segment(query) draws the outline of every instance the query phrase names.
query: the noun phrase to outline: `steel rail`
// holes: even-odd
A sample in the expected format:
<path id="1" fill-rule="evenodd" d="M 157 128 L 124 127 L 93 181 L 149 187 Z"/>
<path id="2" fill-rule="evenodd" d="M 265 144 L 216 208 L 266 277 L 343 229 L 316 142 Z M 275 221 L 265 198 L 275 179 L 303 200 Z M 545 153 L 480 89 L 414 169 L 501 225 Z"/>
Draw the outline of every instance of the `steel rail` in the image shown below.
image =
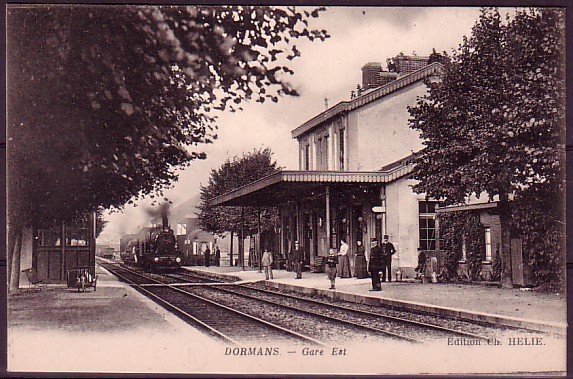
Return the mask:
<path id="1" fill-rule="evenodd" d="M 276 296 L 293 299 L 304 302 L 326 306 L 350 312 L 372 316 L 406 324 L 415 325 L 419 327 L 431 329 L 476 339 L 489 340 L 489 337 L 469 332 L 462 331 L 420 321 L 410 320 L 401 317 L 386 315 L 374 312 L 349 308 L 314 299 L 310 299 L 294 295 L 277 292 L 261 288 L 252 288 L 245 284 L 237 284 L 236 286 L 238 287 L 270 294 Z M 185 273 L 184 276 L 197 277 L 205 280 L 205 278 L 199 275 L 195 275 L 194 273 Z"/>
<path id="2" fill-rule="evenodd" d="M 217 287 L 211 286 L 211 288 L 228 293 L 231 293 L 243 297 L 263 302 L 298 312 L 307 314 L 324 319 L 352 326 L 356 328 L 386 335 L 398 339 L 414 343 L 419 343 L 420 340 L 382 329 L 358 323 L 351 321 L 345 320 L 308 310 L 301 309 L 293 306 L 279 303 L 267 299 L 263 299 L 258 297 L 234 291 L 227 288 Z M 165 276 L 171 276 L 170 274 Z M 250 288 L 251 290 L 255 289 Z"/>
<path id="3" fill-rule="evenodd" d="M 184 316 L 189 319 L 198 324 L 212 333 L 226 341 L 237 345 L 241 345 L 239 342 L 224 334 L 192 315 L 165 300 L 146 289 L 142 285 L 137 283 L 118 272 L 117 267 L 112 269 L 100 263 L 100 265 L 114 275 L 125 281 L 139 291 L 152 298 L 163 306 L 169 309 L 174 310 L 179 314 Z M 120 268 L 131 273 L 144 277 L 140 274 L 132 270 L 120 266 Z M 147 279 L 151 279 L 146 277 L 145 277 Z"/>
<path id="4" fill-rule="evenodd" d="M 349 308 L 334 304 L 332 304 L 318 300 L 305 298 L 294 295 L 279 293 L 264 289 L 260 289 L 260 292 L 272 294 L 277 294 L 280 296 L 305 302 L 329 306 L 334 308 L 361 314 L 387 319 L 393 321 L 415 325 L 420 327 L 432 329 L 454 334 L 458 334 L 462 336 L 485 340 L 491 339 L 488 337 L 470 332 L 466 332 L 420 321 L 410 320 L 401 317 L 386 315 L 374 312 Z M 254 288 L 241 284 L 237 285 L 243 288 L 252 289 Z M 258 287 L 256 290 L 259 291 Z"/>
<path id="5" fill-rule="evenodd" d="M 178 287 L 163 283 L 164 287 L 186 295 L 241 316 L 246 318 L 256 323 L 264 325 L 288 335 L 293 336 L 304 341 L 312 343 L 321 346 L 326 346 L 326 344 L 313 338 L 272 323 L 268 321 L 232 308 L 201 296 L 189 292 Z M 240 345 L 242 344 L 229 337 L 195 317 L 147 290 L 140 285 L 128 279 L 121 275 L 114 273 L 137 287 L 154 298 L 159 299 L 162 304 L 165 304 L 203 326 L 217 335 L 235 344 Z M 156 279 L 151 278 L 133 270 L 123 267 L 120 268 L 146 279 L 156 282 L 158 284 L 162 283 Z"/>

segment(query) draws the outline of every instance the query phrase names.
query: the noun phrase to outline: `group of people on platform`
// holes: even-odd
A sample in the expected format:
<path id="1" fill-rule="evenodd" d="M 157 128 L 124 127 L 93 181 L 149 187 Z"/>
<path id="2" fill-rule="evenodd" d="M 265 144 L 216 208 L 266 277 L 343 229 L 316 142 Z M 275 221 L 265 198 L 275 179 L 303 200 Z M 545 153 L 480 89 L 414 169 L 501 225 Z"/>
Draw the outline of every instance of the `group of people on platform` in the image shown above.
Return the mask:
<path id="1" fill-rule="evenodd" d="M 343 238 L 338 252 L 334 249 L 330 249 L 326 258 L 325 265 L 325 269 L 327 276 L 331 283 L 330 289 L 335 289 L 335 280 L 337 276 L 341 278 L 348 278 L 355 277 L 360 279 L 368 277 L 369 271 L 372 279 L 372 290 L 377 291 L 381 289 L 381 281 L 391 281 L 392 275 L 391 262 L 392 264 L 392 257 L 396 252 L 394 245 L 388 241 L 388 236 L 384 234 L 384 241 L 379 245 L 377 240 L 373 239 L 370 258 L 370 264 L 367 264 L 364 246 L 361 241 L 357 241 L 357 245 L 353 259 L 349 258 L 349 246 Z M 303 260 L 305 255 L 303 250 L 298 241 L 294 241 L 294 246 L 289 253 L 288 260 L 296 274 L 295 279 L 302 279 L 302 274 Z M 380 272 L 382 272 L 382 277 L 380 280 Z M 266 275 L 268 280 L 269 275 Z"/>
<path id="2" fill-rule="evenodd" d="M 212 263 L 211 251 L 209 247 L 207 246 L 205 251 L 204 252 L 205 263 L 205 267 L 210 267 L 213 262 L 213 266 L 219 267 L 220 265 L 220 259 L 221 255 L 220 250 L 218 246 L 215 247 L 215 251 Z"/>
<path id="3" fill-rule="evenodd" d="M 349 246 L 343 238 L 339 250 L 330 248 L 324 264 L 326 273 L 331 284 L 330 289 L 335 289 L 335 283 L 336 277 L 347 278 L 355 277 L 359 279 L 367 278 L 369 272 L 372 283 L 372 291 L 381 291 L 381 282 L 392 281 L 392 256 L 397 252 L 394 246 L 389 240 L 388 235 L 384 235 L 383 242 L 379 244 L 375 238 L 371 240 L 370 260 L 367 264 L 365 249 L 361 241 L 358 241 L 353 259 L 349 258 Z M 299 242 L 295 240 L 293 249 L 289 252 L 288 257 L 287 269 L 292 269 L 296 274 L 295 279 L 302 279 L 303 260 L 305 253 Z M 266 280 L 273 279 L 272 266 L 274 262 L 273 254 L 266 248 L 261 258 L 261 264 L 265 274 Z M 420 247 L 420 253 L 418 257 L 417 277 L 423 273 L 426 262 L 426 256 Z M 220 267 L 220 250 L 216 245 L 213 264 Z M 205 266 L 209 267 L 211 263 L 211 250 L 207 247 L 205 253 Z"/>

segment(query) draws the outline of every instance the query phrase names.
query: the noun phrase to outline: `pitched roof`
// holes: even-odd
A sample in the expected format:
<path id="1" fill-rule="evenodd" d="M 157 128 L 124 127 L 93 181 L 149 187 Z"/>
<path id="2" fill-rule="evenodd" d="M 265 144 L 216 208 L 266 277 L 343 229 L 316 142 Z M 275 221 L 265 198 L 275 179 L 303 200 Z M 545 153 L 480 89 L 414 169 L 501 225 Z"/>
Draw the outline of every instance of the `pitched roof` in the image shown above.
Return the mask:
<path id="1" fill-rule="evenodd" d="M 292 138 L 297 138 L 303 134 L 313 129 L 322 123 L 340 114 L 356 109 L 407 86 L 424 79 L 442 72 L 443 66 L 441 63 L 435 62 L 419 70 L 413 72 L 389 83 L 367 92 L 352 100 L 341 102 L 319 114 L 295 129 L 291 132 Z"/>

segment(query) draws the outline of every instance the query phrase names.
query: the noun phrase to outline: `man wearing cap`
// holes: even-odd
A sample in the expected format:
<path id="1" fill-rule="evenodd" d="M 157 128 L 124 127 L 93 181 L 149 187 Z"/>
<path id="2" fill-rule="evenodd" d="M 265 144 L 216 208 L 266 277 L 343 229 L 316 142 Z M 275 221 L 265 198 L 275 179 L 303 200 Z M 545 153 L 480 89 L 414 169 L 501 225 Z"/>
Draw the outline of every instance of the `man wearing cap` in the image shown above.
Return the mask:
<path id="1" fill-rule="evenodd" d="M 300 247 L 299 242 L 295 241 L 294 245 L 294 249 L 292 251 L 293 268 L 296 273 L 296 275 L 295 279 L 301 279 L 302 277 L 302 261 L 304 257 L 304 251 L 302 247 Z"/>
<path id="2" fill-rule="evenodd" d="M 383 267 L 383 262 L 382 251 L 380 246 L 378 246 L 378 241 L 375 239 L 371 239 L 371 248 L 368 269 L 371 275 L 372 287 L 371 291 L 381 291 L 380 274 L 379 274 Z"/>
<path id="3" fill-rule="evenodd" d="M 388 275 L 388 281 L 390 282 L 392 278 L 392 273 L 391 269 L 392 257 L 396 252 L 396 250 L 392 243 L 388 241 L 389 237 L 388 235 L 384 235 L 384 240 L 381 247 L 383 258 L 382 277 L 382 281 L 385 282 L 386 280 L 386 272 Z"/>

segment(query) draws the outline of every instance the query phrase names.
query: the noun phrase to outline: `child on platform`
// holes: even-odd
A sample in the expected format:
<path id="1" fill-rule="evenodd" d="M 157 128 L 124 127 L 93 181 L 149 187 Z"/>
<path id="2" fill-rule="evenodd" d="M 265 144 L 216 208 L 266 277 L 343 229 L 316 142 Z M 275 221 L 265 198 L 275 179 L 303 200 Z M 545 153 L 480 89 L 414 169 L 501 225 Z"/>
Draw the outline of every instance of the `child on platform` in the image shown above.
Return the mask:
<path id="1" fill-rule="evenodd" d="M 335 278 L 336 278 L 338 258 L 334 249 L 330 249 L 327 257 L 326 264 L 326 270 L 329 281 L 330 279 L 331 285 L 330 289 L 335 289 Z"/>

